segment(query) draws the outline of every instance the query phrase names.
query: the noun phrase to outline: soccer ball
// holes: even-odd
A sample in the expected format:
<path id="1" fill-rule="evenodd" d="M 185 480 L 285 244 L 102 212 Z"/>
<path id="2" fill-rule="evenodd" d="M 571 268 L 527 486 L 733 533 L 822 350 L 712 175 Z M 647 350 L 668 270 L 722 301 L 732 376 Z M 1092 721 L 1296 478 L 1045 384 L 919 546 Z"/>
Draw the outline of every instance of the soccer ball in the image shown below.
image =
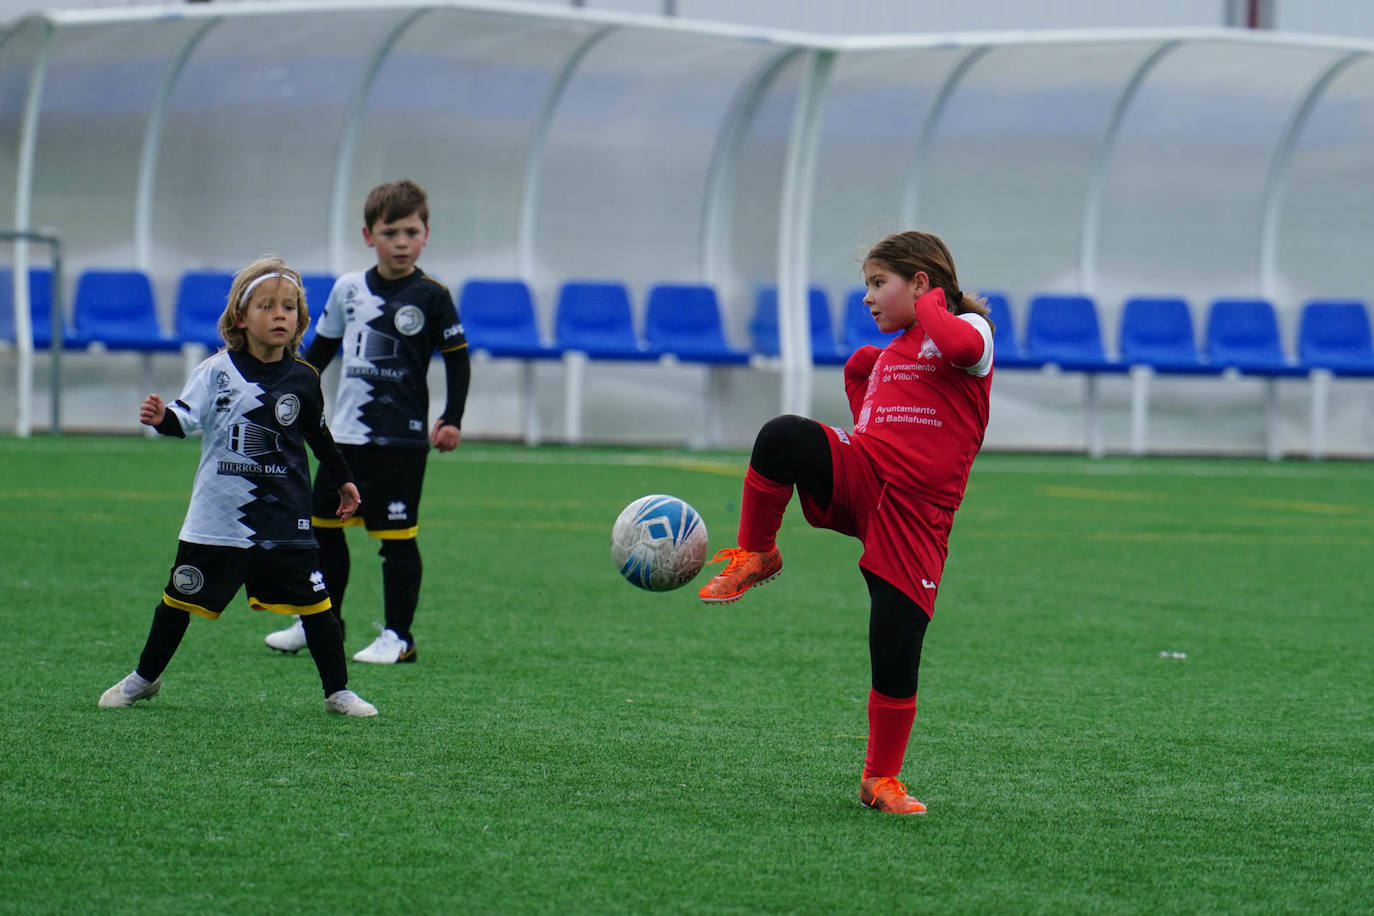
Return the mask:
<path id="1" fill-rule="evenodd" d="M 705 564 L 708 545 L 707 529 L 700 515 L 685 501 L 669 495 L 648 495 L 634 501 L 618 515 L 611 534 L 611 557 L 622 576 L 633 585 L 651 591 L 667 591 L 684 585 L 697 575 Z"/>

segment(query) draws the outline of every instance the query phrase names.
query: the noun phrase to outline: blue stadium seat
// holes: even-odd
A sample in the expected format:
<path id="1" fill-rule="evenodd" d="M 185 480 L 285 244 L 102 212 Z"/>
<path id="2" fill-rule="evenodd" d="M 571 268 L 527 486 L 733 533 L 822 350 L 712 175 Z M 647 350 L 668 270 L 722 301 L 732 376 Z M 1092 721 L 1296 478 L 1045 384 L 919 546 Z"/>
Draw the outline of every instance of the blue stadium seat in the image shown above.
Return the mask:
<path id="1" fill-rule="evenodd" d="M 1366 304 L 1357 300 L 1313 300 L 1305 304 L 1301 310 L 1298 353 L 1300 362 L 1306 369 L 1325 369 L 1336 375 L 1359 376 L 1374 376 L 1374 347 L 1371 343 L 1371 327 Z"/>
<path id="2" fill-rule="evenodd" d="M 465 283 L 459 298 L 458 309 L 470 351 L 493 358 L 518 360 L 521 364 L 519 391 L 521 422 L 525 444 L 537 444 L 541 438 L 535 383 L 534 367 L 537 362 L 563 358 L 563 351 L 545 343 L 538 327 L 533 297 L 528 285 L 520 279 L 473 279 Z"/>
<path id="3" fill-rule="evenodd" d="M 1281 458 L 1281 421 L 1276 383 L 1278 378 L 1306 375 L 1306 370 L 1291 363 L 1284 353 L 1274 306 L 1269 300 L 1257 298 L 1218 298 L 1209 307 L 1204 338 L 1204 357 L 1215 368 L 1263 378 L 1265 386 L 1264 408 L 1265 418 L 1265 453 L 1272 461 Z"/>
<path id="4" fill-rule="evenodd" d="M 652 360 L 658 357 L 637 337 L 629 295 L 626 285 L 617 281 L 593 280 L 572 280 L 563 284 L 560 290 L 555 314 L 555 345 L 565 351 L 579 352 L 594 360 Z"/>
<path id="5" fill-rule="evenodd" d="M 1260 375 L 1302 375 L 1305 370 L 1292 364 L 1285 355 L 1281 342 L 1275 308 L 1269 300 L 1255 298 L 1218 298 L 1209 307 L 1206 325 L 1204 349 L 1206 362 L 1219 369 L 1234 369 L 1242 373 Z"/>
<path id="6" fill-rule="evenodd" d="M 989 317 L 994 326 L 994 367 L 1010 369 L 1039 367 L 1041 363 L 1026 356 L 1022 350 L 1016 333 L 1008 299 L 1004 294 L 993 292 L 979 292 L 991 312 Z"/>
<path id="7" fill-rule="evenodd" d="M 1130 450 L 1132 454 L 1145 454 L 1147 450 L 1150 378 L 1152 374 L 1213 374 L 1222 372 L 1220 367 L 1211 367 L 1203 362 L 1197 349 L 1190 307 L 1182 297 L 1128 297 L 1123 306 L 1119 330 L 1120 362 L 1130 368 L 1132 377 L 1130 431 Z"/>
<path id="8" fill-rule="evenodd" d="M 1096 457 L 1105 453 L 1099 419 L 1098 378 L 1100 374 L 1126 372 L 1127 366 L 1107 358 L 1104 352 L 1096 304 L 1090 297 L 1082 295 L 1042 293 L 1031 297 L 1028 304 L 1025 357 L 1044 366 L 1082 374 L 1084 390 L 1084 434 L 1087 454 Z"/>
<path id="9" fill-rule="evenodd" d="M 301 277 L 304 288 L 311 321 L 305 332 L 301 345 L 302 352 L 308 347 L 315 335 L 318 322 L 323 313 L 336 279 L 332 274 L 322 273 L 302 273 Z"/>
<path id="10" fill-rule="evenodd" d="M 562 351 L 545 343 L 538 328 L 531 291 L 524 281 L 516 279 L 472 279 L 463 286 L 458 306 L 466 337 L 472 349 L 485 352 L 492 357 L 527 360 L 561 358 Z"/>
<path id="11" fill-rule="evenodd" d="M 862 287 L 849 290 L 847 295 L 841 336 L 841 350 L 847 357 L 860 347 L 866 345 L 871 345 L 883 348 L 899 334 L 895 333 L 888 334 L 879 330 L 868 307 L 864 302 L 866 290 Z"/>
<path id="12" fill-rule="evenodd" d="M 812 286 L 808 291 L 808 303 L 813 364 L 822 365 L 842 365 L 848 354 L 842 355 L 835 339 L 828 298 L 821 288 Z M 756 298 L 756 309 L 749 325 L 755 353 L 770 357 L 779 356 L 781 351 L 779 334 L 778 289 L 775 285 L 760 288 Z"/>
<path id="13" fill-rule="evenodd" d="M 202 346 L 213 352 L 224 344 L 218 329 L 219 321 L 226 307 L 234 276 L 230 271 L 196 270 L 185 273 L 179 280 L 175 312 L 176 332 L 182 344 Z"/>
<path id="14" fill-rule="evenodd" d="M 151 284 L 146 274 L 140 270 L 118 269 L 90 269 L 83 272 L 78 279 L 73 308 L 73 345 L 85 347 L 100 345 L 107 349 L 145 352 L 175 351 L 180 348 L 180 340 L 161 332 Z"/>
<path id="15" fill-rule="evenodd" d="M 580 442 L 582 437 L 586 361 L 657 361 L 660 355 L 647 347 L 637 334 L 628 289 L 620 281 L 583 279 L 566 281 L 560 289 L 555 312 L 555 345 L 564 351 L 564 424 L 565 440 L 570 443 Z"/>
<path id="16" fill-rule="evenodd" d="M 52 271 L 47 268 L 29 268 L 29 289 L 32 344 L 37 349 L 49 348 L 52 342 Z M 13 287 L 14 278 L 12 268 L 0 268 L 0 343 L 11 344 L 15 343 Z M 71 334 L 64 328 L 64 340 L 69 341 Z"/>
<path id="17" fill-rule="evenodd" d="M 1128 297 L 1123 306 L 1120 324 L 1120 362 L 1130 366 L 1145 366 L 1159 373 L 1209 373 L 1215 371 L 1201 360 L 1196 343 L 1190 307 L 1182 297 Z"/>
<path id="18" fill-rule="evenodd" d="M 724 365 L 742 365 L 748 362 L 749 356 L 746 351 L 733 347 L 726 339 L 715 289 L 706 284 L 657 284 L 650 289 L 646 307 L 645 336 L 648 347 L 659 354 L 672 356 L 682 361 Z"/>
<path id="19" fill-rule="evenodd" d="M 1054 364 L 1067 371 L 1092 373 L 1124 371 L 1124 366 L 1107 358 L 1104 352 L 1096 304 L 1090 297 L 1070 294 L 1037 294 L 1029 300 L 1025 356 L 1044 364 Z"/>

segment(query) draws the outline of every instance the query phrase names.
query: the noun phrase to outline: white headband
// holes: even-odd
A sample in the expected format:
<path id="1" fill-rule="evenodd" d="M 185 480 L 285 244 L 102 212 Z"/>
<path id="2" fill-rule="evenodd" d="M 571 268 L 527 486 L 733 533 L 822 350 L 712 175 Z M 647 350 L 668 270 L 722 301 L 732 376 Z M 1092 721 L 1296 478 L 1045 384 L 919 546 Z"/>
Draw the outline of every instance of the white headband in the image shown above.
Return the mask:
<path id="1" fill-rule="evenodd" d="M 244 291 L 240 298 L 239 305 L 240 309 L 244 308 L 250 297 L 253 290 L 260 284 L 269 279 L 276 278 L 283 278 L 289 280 L 301 293 L 301 287 L 292 275 L 278 271 L 264 274 L 260 276 L 251 282 Z"/>

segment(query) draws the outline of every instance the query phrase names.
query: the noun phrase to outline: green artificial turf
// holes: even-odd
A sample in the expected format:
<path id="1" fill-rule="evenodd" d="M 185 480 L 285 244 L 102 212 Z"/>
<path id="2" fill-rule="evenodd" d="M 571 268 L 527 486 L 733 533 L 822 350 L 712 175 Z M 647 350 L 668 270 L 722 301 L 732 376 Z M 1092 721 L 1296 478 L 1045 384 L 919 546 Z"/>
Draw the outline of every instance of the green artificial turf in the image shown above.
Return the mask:
<path id="1" fill-rule="evenodd" d="M 431 460 L 420 529 L 426 575 L 415 629 L 419 663 L 386 668 L 351 664 L 351 686 L 382 710 L 372 721 L 326 715 L 311 659 L 270 653 L 261 638 L 281 622 L 238 601 L 215 623 L 195 618 L 156 698 L 126 710 L 98 710 L 96 698 L 134 666 L 173 556 L 198 453 L 197 443 L 124 438 L 0 439 L 4 647 L 0 760 L 0 912 L 235 913 L 754 913 L 1367 913 L 1374 909 L 1374 622 L 1374 468 L 1365 464 L 986 455 L 977 460 L 925 646 L 918 715 L 903 777 L 931 813 L 905 818 L 868 811 L 856 802 L 866 729 L 867 605 L 853 540 L 807 527 L 793 505 L 780 536 L 785 574 L 733 606 L 703 607 L 693 592 L 642 593 L 619 579 L 608 558 L 608 530 L 621 507 L 642 494 L 667 491 L 691 501 L 708 523 L 713 549 L 733 545 L 744 454 L 465 445 Z M 353 530 L 348 652 L 365 645 L 381 612 L 376 544 Z"/>

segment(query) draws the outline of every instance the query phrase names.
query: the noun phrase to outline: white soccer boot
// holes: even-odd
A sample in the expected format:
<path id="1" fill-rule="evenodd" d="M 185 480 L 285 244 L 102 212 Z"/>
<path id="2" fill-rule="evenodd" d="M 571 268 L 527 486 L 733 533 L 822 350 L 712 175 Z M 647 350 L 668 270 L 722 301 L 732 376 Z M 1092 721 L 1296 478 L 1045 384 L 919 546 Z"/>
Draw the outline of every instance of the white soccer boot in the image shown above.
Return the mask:
<path id="1" fill-rule="evenodd" d="M 398 634 L 388 628 L 384 628 L 375 622 L 373 626 L 380 630 L 379 636 L 367 647 L 353 655 L 353 661 L 358 662 L 382 664 L 410 663 L 416 660 L 415 646 L 400 638 Z"/>
<path id="2" fill-rule="evenodd" d="M 159 693 L 161 686 L 160 677 L 150 683 L 134 671 L 104 692 L 97 703 L 100 708 L 130 708 L 136 701 L 150 698 Z"/>
<path id="3" fill-rule="evenodd" d="M 354 717 L 372 717 L 378 714 L 378 708 L 364 700 L 351 690 L 343 689 L 330 694 L 325 701 L 325 708 L 327 712 Z"/>
<path id="4" fill-rule="evenodd" d="M 299 616 L 295 616 L 292 625 L 267 635 L 264 640 L 268 647 L 285 653 L 295 654 L 308 646 L 303 625 Z"/>

